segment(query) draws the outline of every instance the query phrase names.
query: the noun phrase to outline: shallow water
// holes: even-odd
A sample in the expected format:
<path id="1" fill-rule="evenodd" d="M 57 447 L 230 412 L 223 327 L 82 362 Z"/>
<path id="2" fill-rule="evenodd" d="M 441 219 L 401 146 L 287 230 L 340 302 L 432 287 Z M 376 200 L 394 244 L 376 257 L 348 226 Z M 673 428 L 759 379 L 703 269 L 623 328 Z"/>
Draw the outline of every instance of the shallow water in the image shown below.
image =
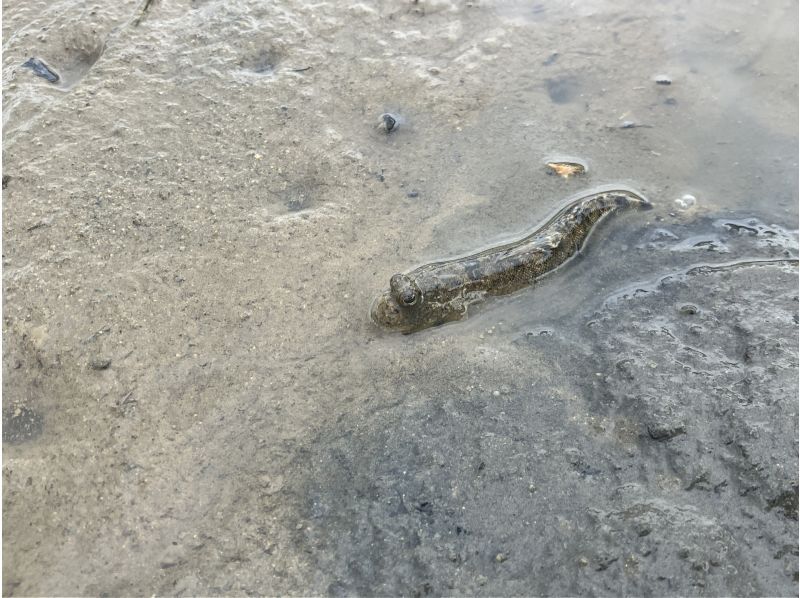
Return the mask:
<path id="1" fill-rule="evenodd" d="M 796 269 L 786 265 L 711 276 L 654 293 L 663 277 L 703 264 L 796 257 L 798 208 L 797 3 L 657 2 L 283 2 L 200 0 L 151 4 L 64 1 L 3 3 L 4 247 L 4 593 L 531 593 L 613 593 L 621 575 L 631 593 L 781 594 L 796 591 L 796 479 L 751 455 L 776 453 L 796 471 L 797 355 L 774 347 L 796 347 Z M 598 227 L 577 259 L 532 288 L 489 303 L 461 322 L 403 337 L 376 329 L 366 312 L 392 274 L 432 260 L 465 254 L 529 231 L 567 197 L 609 183 L 637 188 L 656 205 L 651 212 L 621 214 Z M 684 293 L 700 305 L 723 333 L 712 339 L 709 365 L 661 371 L 684 348 L 649 344 L 636 334 L 682 334 Z M 610 539 L 590 556 L 592 527 L 631 525 L 618 496 L 634 483 L 664 538 L 654 560 Z M 697 399 L 734 383 L 724 368 L 767 385 L 754 417 Z M 744 437 L 766 425 L 778 433 L 731 456 L 718 419 Z M 628 358 L 644 368 L 635 389 L 598 384 Z M 570 156 L 588 163 L 588 174 L 565 179 L 547 174 L 545 162 Z M 532 521 L 543 508 L 540 553 L 525 544 L 512 520 Z M 671 415 L 620 397 L 649 389 L 664 393 Z M 743 356 L 756 344 L 781 354 L 773 370 Z M 20 65 L 37 56 L 61 77 L 54 85 Z M 707 526 L 711 544 L 662 523 L 677 518 L 686 529 Z M 384 111 L 399 115 L 400 127 L 388 134 L 377 127 Z M 740 550 L 751 525 L 769 530 L 759 542 Z M 559 582 L 582 570 L 595 572 L 573 586 Z M 647 431 L 679 429 L 665 444 Z M 644 287 L 629 309 L 619 297 Z M 521 550 L 537 559 L 535 581 Z M 728 302 L 739 311 L 727 321 L 721 314 Z M 658 581 L 662 568 L 679 582 Z M 769 471 L 753 483 L 750 468 Z M 693 407 L 680 402 L 689 387 Z"/>

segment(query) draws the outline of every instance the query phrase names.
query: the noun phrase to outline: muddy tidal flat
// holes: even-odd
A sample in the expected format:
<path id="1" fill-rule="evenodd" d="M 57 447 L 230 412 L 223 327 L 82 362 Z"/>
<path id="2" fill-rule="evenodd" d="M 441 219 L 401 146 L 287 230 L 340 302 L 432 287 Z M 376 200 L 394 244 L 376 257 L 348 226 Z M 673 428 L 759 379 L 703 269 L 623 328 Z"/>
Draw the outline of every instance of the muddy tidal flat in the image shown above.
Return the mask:
<path id="1" fill-rule="evenodd" d="M 412 0 L 262 2 L 255 0 L 4 0 L 2 25 L 3 163 L 3 301 L 3 595 L 274 595 L 797 596 L 798 589 L 798 3 L 595 0 L 580 2 Z M 376 326 L 368 312 L 394 274 L 491 248 L 531 232 L 568 199 L 614 185 L 638 191 L 654 208 L 618 213 L 600 223 L 574 258 L 527 288 L 485 301 L 460 320 L 405 335 Z"/>

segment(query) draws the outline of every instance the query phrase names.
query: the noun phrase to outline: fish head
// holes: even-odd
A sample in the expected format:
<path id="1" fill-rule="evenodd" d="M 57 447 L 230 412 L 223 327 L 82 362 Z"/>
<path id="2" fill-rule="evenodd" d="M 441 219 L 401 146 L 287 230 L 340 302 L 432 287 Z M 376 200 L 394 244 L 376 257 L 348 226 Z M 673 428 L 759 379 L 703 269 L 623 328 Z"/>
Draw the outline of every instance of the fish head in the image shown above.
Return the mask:
<path id="1" fill-rule="evenodd" d="M 390 288 L 376 298 L 371 308 L 371 318 L 375 323 L 384 328 L 406 334 L 430 327 L 439 325 L 451 320 L 456 319 L 464 312 L 463 308 L 457 309 L 453 301 L 442 303 L 434 301 L 427 301 L 424 295 L 413 279 L 403 274 L 395 274 L 390 280 Z"/>

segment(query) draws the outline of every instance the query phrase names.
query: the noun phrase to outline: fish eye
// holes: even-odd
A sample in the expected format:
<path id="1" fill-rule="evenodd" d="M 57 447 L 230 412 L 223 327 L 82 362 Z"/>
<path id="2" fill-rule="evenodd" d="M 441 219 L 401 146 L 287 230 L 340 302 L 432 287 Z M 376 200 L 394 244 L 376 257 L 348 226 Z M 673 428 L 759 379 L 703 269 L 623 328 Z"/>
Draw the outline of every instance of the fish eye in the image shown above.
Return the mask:
<path id="1" fill-rule="evenodd" d="M 406 306 L 411 306 L 415 304 L 417 299 L 417 295 L 415 291 L 411 289 L 404 289 L 400 295 L 401 302 Z"/>
<path id="2" fill-rule="evenodd" d="M 406 275 L 400 274 L 395 274 L 390 281 L 390 291 L 392 296 L 400 307 L 409 307 L 415 305 L 422 296 L 421 292 L 414 281 Z"/>

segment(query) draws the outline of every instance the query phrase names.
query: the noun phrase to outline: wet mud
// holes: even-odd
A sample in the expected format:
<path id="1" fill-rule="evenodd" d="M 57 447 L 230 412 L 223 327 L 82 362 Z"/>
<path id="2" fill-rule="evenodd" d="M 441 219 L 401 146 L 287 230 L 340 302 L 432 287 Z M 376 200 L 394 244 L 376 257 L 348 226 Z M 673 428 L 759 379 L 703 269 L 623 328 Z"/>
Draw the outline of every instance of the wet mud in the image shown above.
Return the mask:
<path id="1" fill-rule="evenodd" d="M 321 580 L 330 580 L 327 592 L 337 595 L 396 593 L 410 594 L 563 595 L 729 595 L 792 594 L 797 580 L 796 373 L 797 264 L 744 265 L 691 274 L 663 282 L 647 296 L 625 298 L 580 319 L 579 333 L 570 339 L 557 329 L 489 337 L 477 347 L 428 346 L 430 351 L 386 372 L 397 390 L 375 397 L 384 407 L 364 410 L 357 426 L 319 437 L 314 478 L 305 491 L 308 526 L 301 535 L 317 558 Z M 446 370 L 441 365 L 455 350 L 459 366 Z"/>
<path id="2" fill-rule="evenodd" d="M 88 2 L 28 0 L 3 4 L 3 594 L 13 595 L 797 595 L 797 577 L 797 5 L 790 2 L 761 7 L 734 3 L 574 3 L 399 1 L 325 3 L 225 0 Z M 521 238 L 567 197 L 613 182 L 638 189 L 655 204 L 646 215 L 623 212 L 602 225 L 569 263 L 533 287 L 487 302 L 466 319 L 406 336 L 385 333 L 369 319 L 369 306 L 393 274 Z M 546 163 L 562 161 L 584 166 L 579 176 L 549 176 Z M 60 77 L 54 84 L 22 65 L 33 56 Z"/>

